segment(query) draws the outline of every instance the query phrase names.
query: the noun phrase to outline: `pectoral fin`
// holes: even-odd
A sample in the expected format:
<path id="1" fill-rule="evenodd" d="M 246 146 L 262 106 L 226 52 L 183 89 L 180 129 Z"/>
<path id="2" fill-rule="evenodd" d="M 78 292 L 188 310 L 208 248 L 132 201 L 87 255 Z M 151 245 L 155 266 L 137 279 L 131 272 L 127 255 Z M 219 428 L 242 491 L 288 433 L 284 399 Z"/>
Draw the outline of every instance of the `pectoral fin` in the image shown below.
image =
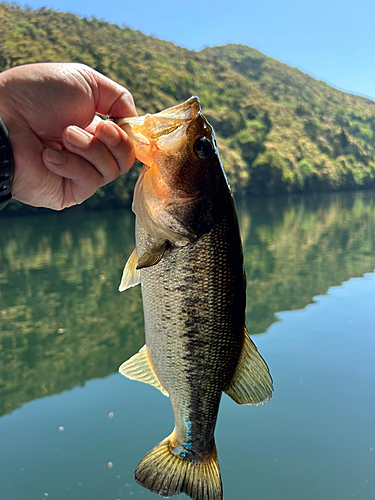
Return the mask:
<path id="1" fill-rule="evenodd" d="M 138 263 L 136 269 L 139 270 L 146 267 L 150 267 L 157 264 L 163 257 L 166 250 L 171 247 L 171 243 L 167 240 L 166 240 L 160 244 L 156 245 L 146 252 L 139 258 Z"/>
<path id="2" fill-rule="evenodd" d="M 121 292 L 131 287 L 138 285 L 141 281 L 140 272 L 137 268 L 138 258 L 137 249 L 135 248 L 129 258 L 125 266 L 119 288 L 120 293 Z"/>
<path id="3" fill-rule="evenodd" d="M 246 327 L 244 327 L 244 343 L 237 367 L 234 375 L 231 381 L 224 391 L 237 403 L 245 405 L 259 404 L 269 400 L 272 396 L 273 386 L 272 378 L 267 365 L 249 336 Z"/>
<path id="4" fill-rule="evenodd" d="M 140 351 L 125 362 L 120 366 L 119 371 L 120 373 L 130 379 L 136 380 L 153 386 L 160 390 L 164 395 L 169 396 L 167 392 L 163 387 L 158 379 L 150 362 L 149 357 L 147 351 L 147 347 L 145 344 L 140 350 Z"/>

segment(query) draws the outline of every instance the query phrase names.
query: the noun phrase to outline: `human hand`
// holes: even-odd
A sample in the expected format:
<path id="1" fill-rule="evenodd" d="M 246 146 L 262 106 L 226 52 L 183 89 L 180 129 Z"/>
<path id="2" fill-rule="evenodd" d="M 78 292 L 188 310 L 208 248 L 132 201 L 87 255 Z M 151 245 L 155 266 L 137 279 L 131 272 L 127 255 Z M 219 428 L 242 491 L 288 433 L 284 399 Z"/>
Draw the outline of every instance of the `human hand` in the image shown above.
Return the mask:
<path id="1" fill-rule="evenodd" d="M 7 128 L 13 151 L 15 165 L 12 196 L 23 203 L 59 210 L 82 202 L 95 193 L 99 186 L 104 185 L 113 180 L 121 173 L 126 173 L 135 161 L 133 146 L 126 133 L 114 123 L 102 120 L 94 113 L 116 117 L 136 116 L 132 95 L 123 87 L 85 65 L 66 63 L 42 63 L 20 66 L 0 73 L 0 115 Z"/>

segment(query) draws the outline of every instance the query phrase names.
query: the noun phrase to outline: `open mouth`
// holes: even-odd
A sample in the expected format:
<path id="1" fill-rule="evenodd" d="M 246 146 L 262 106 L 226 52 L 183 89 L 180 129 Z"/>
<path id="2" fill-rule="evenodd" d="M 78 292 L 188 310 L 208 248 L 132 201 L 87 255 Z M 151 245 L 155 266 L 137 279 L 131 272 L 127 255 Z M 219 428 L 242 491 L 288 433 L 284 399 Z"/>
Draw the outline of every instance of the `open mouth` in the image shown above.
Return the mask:
<path id="1" fill-rule="evenodd" d="M 200 102 L 198 96 L 192 96 L 185 102 L 166 109 L 158 113 L 152 114 L 147 114 L 143 116 L 118 119 L 113 119 L 116 123 L 132 136 L 132 134 L 129 130 L 129 125 L 134 134 L 140 133 L 149 140 L 156 140 L 163 136 L 166 136 L 196 117 L 201 111 Z"/>

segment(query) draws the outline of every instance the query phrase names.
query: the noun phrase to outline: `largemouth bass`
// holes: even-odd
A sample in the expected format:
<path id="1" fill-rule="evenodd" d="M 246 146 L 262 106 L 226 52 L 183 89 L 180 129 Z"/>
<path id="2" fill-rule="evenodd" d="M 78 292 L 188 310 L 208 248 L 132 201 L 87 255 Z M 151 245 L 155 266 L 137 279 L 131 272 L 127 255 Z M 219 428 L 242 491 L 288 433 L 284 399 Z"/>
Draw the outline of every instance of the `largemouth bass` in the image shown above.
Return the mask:
<path id="1" fill-rule="evenodd" d="M 270 399 L 273 388 L 268 367 L 248 335 L 245 324 L 246 283 L 241 242 L 234 201 L 221 163 L 213 129 L 202 114 L 198 97 L 192 97 L 184 103 L 156 114 L 117 121 L 133 140 L 137 157 L 144 165 L 135 188 L 133 207 L 136 217 L 136 248 L 126 264 L 119 291 L 141 283 L 144 312 L 146 345 L 118 369 L 124 376 L 153 385 L 170 397 L 175 419 L 175 427 L 172 433 L 144 457 L 135 469 L 135 480 L 144 487 L 165 497 L 183 492 L 195 500 L 221 500 L 222 487 L 214 436 L 214 432 L 221 396 L 224 391 L 239 404 L 260 404 Z"/>

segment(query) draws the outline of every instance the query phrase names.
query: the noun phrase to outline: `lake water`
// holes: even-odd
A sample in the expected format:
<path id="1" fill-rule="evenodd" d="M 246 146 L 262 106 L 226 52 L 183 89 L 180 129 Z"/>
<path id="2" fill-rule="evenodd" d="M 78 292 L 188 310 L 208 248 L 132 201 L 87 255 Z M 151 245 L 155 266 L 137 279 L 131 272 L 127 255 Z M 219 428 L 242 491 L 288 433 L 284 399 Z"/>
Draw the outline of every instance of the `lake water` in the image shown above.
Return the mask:
<path id="1" fill-rule="evenodd" d="M 244 201 L 238 203 L 248 282 L 247 323 L 250 334 L 269 365 L 276 389 L 270 402 L 256 407 L 240 407 L 224 395 L 215 432 L 226 500 L 375 500 L 375 253 L 375 193 L 361 192 L 302 197 Z M 84 213 L 68 211 L 41 217 L 6 218 L 6 211 L 0 215 L 0 500 L 112 500 L 160 498 L 134 483 L 133 470 L 143 455 L 172 431 L 173 417 L 169 399 L 150 386 L 128 380 L 117 373 L 117 367 L 144 344 L 143 321 L 139 286 L 120 294 L 117 290 L 124 264 L 134 245 L 133 216 L 128 212 Z"/>

